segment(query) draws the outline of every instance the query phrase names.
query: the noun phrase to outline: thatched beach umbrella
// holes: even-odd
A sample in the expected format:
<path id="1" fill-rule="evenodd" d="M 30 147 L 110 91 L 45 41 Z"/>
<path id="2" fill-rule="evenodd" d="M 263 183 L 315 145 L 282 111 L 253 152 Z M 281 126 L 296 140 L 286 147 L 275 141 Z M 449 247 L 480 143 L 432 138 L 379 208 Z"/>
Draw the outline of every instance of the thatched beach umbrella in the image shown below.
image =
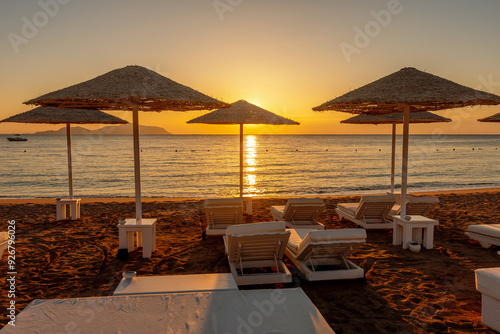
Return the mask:
<path id="1" fill-rule="evenodd" d="M 72 164 L 71 141 L 71 123 L 80 124 L 126 124 L 128 122 L 117 117 L 110 115 L 99 110 L 91 109 L 74 109 L 47 107 L 39 107 L 34 109 L 15 115 L 1 121 L 0 122 L 33 123 L 58 124 L 66 124 L 67 147 L 68 167 L 69 191 L 69 198 L 73 200 L 73 181 Z"/>
<path id="2" fill-rule="evenodd" d="M 137 224 L 141 222 L 142 216 L 140 177 L 139 121 L 138 111 L 156 111 L 169 110 L 178 111 L 201 110 L 229 107 L 229 104 L 214 99 L 186 86 L 180 84 L 155 72 L 140 66 L 129 66 L 114 70 L 87 81 L 56 91 L 49 93 L 28 101 L 24 103 L 50 107 L 75 108 L 88 108 L 106 110 L 128 110 L 133 112 L 134 163 L 135 185 L 136 217 Z"/>
<path id="3" fill-rule="evenodd" d="M 396 125 L 403 123 L 403 113 L 390 113 L 392 114 L 375 115 L 365 114 L 361 114 L 342 121 L 339 123 L 354 124 L 371 124 L 375 125 L 382 124 L 392 124 L 392 140 L 391 163 L 391 181 L 390 192 L 394 194 L 395 156 L 396 134 Z M 411 113 L 409 123 L 428 123 L 447 122 L 451 122 L 451 119 L 447 118 L 425 111 L 415 112 Z"/>
<path id="4" fill-rule="evenodd" d="M 231 104 L 231 107 L 227 109 L 219 109 L 186 122 L 189 123 L 222 124 L 229 125 L 240 124 L 240 197 L 243 197 L 243 124 L 257 124 L 280 125 L 299 125 L 300 123 L 278 115 L 259 107 L 244 100 L 240 100 Z"/>
<path id="5" fill-rule="evenodd" d="M 332 110 L 360 114 L 382 114 L 398 112 L 404 112 L 403 132 L 402 179 L 401 186 L 402 198 L 401 217 L 406 216 L 406 202 L 407 180 L 408 146 L 409 118 L 410 112 L 423 111 L 431 111 L 477 105 L 495 105 L 500 104 L 500 96 L 466 87 L 434 75 L 420 71 L 414 68 L 403 68 L 403 69 L 313 108 L 316 111 Z"/>
<path id="6" fill-rule="evenodd" d="M 498 113 L 491 116 L 485 118 L 479 119 L 477 120 L 480 122 L 500 122 L 500 113 Z"/>

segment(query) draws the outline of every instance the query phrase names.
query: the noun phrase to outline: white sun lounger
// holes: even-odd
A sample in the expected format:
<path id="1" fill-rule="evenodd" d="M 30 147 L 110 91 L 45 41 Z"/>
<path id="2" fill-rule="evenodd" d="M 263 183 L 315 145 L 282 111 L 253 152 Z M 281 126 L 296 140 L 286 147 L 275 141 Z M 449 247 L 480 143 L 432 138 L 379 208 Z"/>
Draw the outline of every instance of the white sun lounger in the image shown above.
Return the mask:
<path id="1" fill-rule="evenodd" d="M 34 300 L 21 312 L 16 315 L 15 327 L 7 324 L 0 332 L 3 334 L 15 333 L 120 333 L 124 334 L 147 333 L 191 333 L 202 334 L 225 333 L 310 333 L 335 334 L 314 304 L 300 288 L 292 289 L 263 289 L 240 291 L 214 291 L 164 294 L 160 295 L 137 295 L 41 300 Z"/>
<path id="2" fill-rule="evenodd" d="M 286 228 L 314 228 L 319 230 L 323 230 L 325 229 L 324 225 L 316 221 L 319 215 L 323 211 L 325 206 L 322 198 L 294 198 L 288 200 L 285 206 L 271 206 L 271 212 L 272 216 L 275 221 L 286 221 Z"/>
<path id="3" fill-rule="evenodd" d="M 484 324 L 498 332 L 500 332 L 500 268 L 484 268 L 475 270 L 476 282 L 476 288 L 482 295 L 482 300 L 481 313 L 482 317 L 481 319 Z"/>
<path id="4" fill-rule="evenodd" d="M 292 281 L 291 274 L 285 265 L 282 260 L 291 232 L 285 230 L 285 222 L 265 222 L 231 226 L 226 229 L 226 234 L 224 238 L 225 247 L 231 271 L 235 280 L 238 285 L 268 284 L 277 283 L 287 283 Z M 261 268 L 268 268 L 270 272 L 251 272 Z"/>
<path id="5" fill-rule="evenodd" d="M 466 235 L 475 240 L 479 241 L 483 248 L 488 248 L 492 245 L 500 246 L 500 224 L 479 224 L 477 225 L 470 225 L 468 228 L 468 232 L 465 232 Z"/>
<path id="6" fill-rule="evenodd" d="M 208 235 L 224 235 L 227 227 L 232 225 L 243 224 L 243 203 L 241 198 L 229 198 L 225 199 L 206 199 L 204 205 L 207 227 L 205 233 Z"/>
<path id="7" fill-rule="evenodd" d="M 407 199 L 406 210 L 406 215 L 410 215 L 427 216 L 432 209 L 439 203 L 439 198 L 435 197 L 411 197 Z M 389 219 L 391 215 L 400 215 L 401 211 L 401 206 L 396 204 L 393 207 L 389 215 Z"/>
<path id="8" fill-rule="evenodd" d="M 0 260 L 3 256 L 3 254 L 6 249 L 7 249 L 8 245 L 8 232 L 0 232 Z"/>
<path id="9" fill-rule="evenodd" d="M 364 270 L 346 258 L 358 248 L 366 241 L 366 231 L 363 229 L 346 229 L 324 230 L 323 231 L 303 229 L 290 229 L 291 234 L 285 254 L 304 275 L 308 281 L 331 280 L 354 279 L 364 278 Z M 322 270 L 320 266 L 327 266 L 331 269 Z"/>
<path id="10" fill-rule="evenodd" d="M 359 203 L 338 203 L 337 206 L 336 211 L 340 219 L 346 219 L 367 229 L 392 229 L 393 223 L 387 219 L 388 214 L 396 202 L 395 196 L 391 194 L 389 195 L 379 195 L 363 196 Z"/>

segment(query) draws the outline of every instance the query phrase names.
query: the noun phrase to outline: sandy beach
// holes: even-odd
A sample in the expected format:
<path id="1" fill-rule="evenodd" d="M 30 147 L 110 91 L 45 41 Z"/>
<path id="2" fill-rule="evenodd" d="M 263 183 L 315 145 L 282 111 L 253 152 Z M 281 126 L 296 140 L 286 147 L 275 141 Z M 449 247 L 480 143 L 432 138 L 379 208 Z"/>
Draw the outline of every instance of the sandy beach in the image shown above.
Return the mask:
<path id="1" fill-rule="evenodd" d="M 481 324 L 481 295 L 475 288 L 474 269 L 500 266 L 499 248 L 483 249 L 478 243 L 464 235 L 469 224 L 500 223 L 500 189 L 481 190 L 434 192 L 426 195 L 439 197 L 441 203 L 428 216 L 441 222 L 435 231 L 434 249 L 414 253 L 392 244 L 392 232 L 386 230 L 368 231 L 367 241 L 350 259 L 365 269 L 367 281 L 332 281 L 311 283 L 300 279 L 289 260 L 285 261 L 294 274 L 294 283 L 279 287 L 302 287 L 336 333 L 495 333 Z M 46 299 L 111 295 L 119 282 L 123 271 L 134 270 L 140 275 L 153 275 L 219 273 L 230 272 L 221 237 L 212 237 L 202 240 L 201 233 L 205 222 L 202 199 L 145 199 L 143 205 L 143 217 L 158 217 L 157 238 L 157 250 L 150 259 L 143 259 L 141 249 L 131 252 L 129 261 L 121 261 L 116 258 L 118 247 L 118 220 L 134 216 L 135 207 L 131 199 L 82 199 L 81 220 L 55 221 L 55 199 L 16 200 L 0 200 L 1 230 L 7 230 L 8 219 L 16 222 L 17 309 L 22 310 L 34 299 Z M 359 196 L 325 197 L 326 209 L 318 219 L 329 229 L 354 228 L 355 224 L 339 221 L 335 209 L 337 202 L 358 202 Z M 263 198 L 253 200 L 253 216 L 245 216 L 246 222 L 271 221 L 270 206 L 286 204 L 286 198 Z M 6 323 L 7 287 L 4 283 L 0 297 L 2 327 Z M 5 252 L 2 262 L 1 278 L 5 282 L 7 269 Z"/>

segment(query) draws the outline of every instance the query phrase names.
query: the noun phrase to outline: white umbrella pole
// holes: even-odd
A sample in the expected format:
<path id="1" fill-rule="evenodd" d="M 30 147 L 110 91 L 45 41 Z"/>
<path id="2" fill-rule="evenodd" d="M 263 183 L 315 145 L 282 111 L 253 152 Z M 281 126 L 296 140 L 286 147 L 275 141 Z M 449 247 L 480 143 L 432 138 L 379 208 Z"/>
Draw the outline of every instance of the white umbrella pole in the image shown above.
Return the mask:
<path id="1" fill-rule="evenodd" d="M 390 192 L 393 193 L 394 193 L 394 186 L 395 182 L 394 177 L 395 179 L 395 156 L 396 136 L 396 124 L 392 124 L 392 143 L 391 162 L 391 183 Z"/>
<path id="2" fill-rule="evenodd" d="M 407 187 L 407 181 L 408 159 L 409 129 L 410 109 L 409 105 L 404 105 L 403 131 L 403 143 L 402 166 L 402 170 L 401 193 L 401 216 L 402 220 L 406 214 L 406 209 Z"/>
<path id="3" fill-rule="evenodd" d="M 135 186 L 135 191 L 136 213 L 136 222 L 140 225 L 142 218 L 142 214 L 141 191 L 140 166 L 140 159 L 139 136 L 139 117 L 138 115 L 139 111 L 137 106 L 134 106 L 133 111 L 133 130 L 134 152 L 134 164 Z"/>
<path id="4" fill-rule="evenodd" d="M 240 124 L 240 198 L 244 197 L 243 196 L 243 152 L 244 147 L 243 143 L 244 139 L 243 134 L 243 124 Z"/>
<path id="5" fill-rule="evenodd" d="M 71 133 L 70 124 L 68 121 L 66 124 L 67 145 L 68 168 L 69 189 L 69 198 L 73 200 L 73 184 L 72 165 L 72 160 L 71 139 Z"/>

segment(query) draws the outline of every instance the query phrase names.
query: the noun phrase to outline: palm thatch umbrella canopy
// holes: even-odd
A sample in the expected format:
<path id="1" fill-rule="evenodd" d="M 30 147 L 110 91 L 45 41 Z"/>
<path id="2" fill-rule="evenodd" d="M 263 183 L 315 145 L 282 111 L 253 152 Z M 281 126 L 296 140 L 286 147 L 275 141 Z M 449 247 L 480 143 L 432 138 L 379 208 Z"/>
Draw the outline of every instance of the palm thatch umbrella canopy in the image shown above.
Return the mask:
<path id="1" fill-rule="evenodd" d="M 352 124 L 371 124 L 375 125 L 382 124 L 390 124 L 394 125 L 403 123 L 403 113 L 392 113 L 388 114 L 377 115 L 367 114 L 360 114 L 344 120 L 339 123 Z M 430 112 L 424 111 L 414 112 L 410 114 L 409 123 L 430 123 L 447 122 L 451 122 L 452 120 L 448 118 L 443 117 Z"/>
<path id="2" fill-rule="evenodd" d="M 40 107 L 15 115 L 1 121 L 0 122 L 33 123 L 58 124 L 65 123 L 66 125 L 67 145 L 68 167 L 69 191 L 69 198 L 73 200 L 73 183 L 72 164 L 71 141 L 71 132 L 70 125 L 71 123 L 82 124 L 126 124 L 128 122 L 112 115 L 103 112 L 99 110 L 91 109 L 72 109 L 48 107 Z"/>
<path id="3" fill-rule="evenodd" d="M 140 178 L 139 118 L 138 111 L 154 111 L 171 110 L 175 111 L 206 110 L 229 107 L 229 104 L 219 101 L 143 67 L 134 65 L 114 70 L 87 81 L 56 91 L 49 93 L 28 101 L 24 103 L 50 107 L 73 108 L 86 108 L 106 110 L 129 110 L 133 112 L 134 162 L 135 184 L 136 216 L 137 223 L 141 223 L 142 214 Z"/>
<path id="4" fill-rule="evenodd" d="M 281 125 L 299 125 L 299 123 L 284 117 L 280 116 L 255 105 L 244 100 L 239 100 L 239 101 L 232 103 L 230 108 L 224 109 L 219 109 L 186 122 L 189 123 L 221 124 L 258 124 Z"/>
<path id="5" fill-rule="evenodd" d="M 485 118 L 479 119 L 477 120 L 480 122 L 500 122 L 500 113 L 498 113 L 491 116 Z"/>
<path id="6" fill-rule="evenodd" d="M 287 118 L 278 115 L 259 107 L 244 100 L 239 100 L 239 101 L 232 103 L 230 108 L 216 110 L 196 118 L 189 121 L 187 123 L 223 124 L 240 124 L 240 197 L 243 197 L 243 124 L 257 124 L 280 125 L 299 125 L 299 123 Z"/>
<path id="7" fill-rule="evenodd" d="M 82 109 L 66 108 L 44 107 L 37 107 L 37 108 L 21 113 L 15 115 L 1 121 L 0 122 L 34 123 L 51 124 L 71 123 L 78 124 L 124 124 L 129 123 L 122 119 L 96 109 Z"/>
<path id="8" fill-rule="evenodd" d="M 313 108 L 316 111 L 332 110 L 360 114 L 381 114 L 399 112 L 404 112 L 403 125 L 403 146 L 401 191 L 402 197 L 401 218 L 406 215 L 407 166 L 408 160 L 408 143 L 409 121 L 410 112 L 423 111 L 431 111 L 477 105 L 495 105 L 500 104 L 500 96 L 466 87 L 443 78 L 412 68 L 404 68 L 399 71 L 382 78 Z"/>
<path id="9" fill-rule="evenodd" d="M 340 123 L 351 124 L 371 124 L 375 125 L 382 124 L 392 124 L 392 140 L 391 163 L 391 181 L 390 192 L 394 194 L 395 156 L 396 134 L 396 125 L 403 123 L 403 113 L 392 113 L 390 114 L 377 115 L 365 114 L 360 114 L 340 122 Z M 451 122 L 451 119 L 447 118 L 425 111 L 411 113 L 409 123 L 428 123 L 447 122 Z"/>
<path id="10" fill-rule="evenodd" d="M 176 82 L 144 67 L 133 65 L 116 69 L 92 79 L 69 87 L 46 94 L 23 103 L 28 104 L 69 108 L 88 108 L 104 110 L 132 110 L 136 108 L 145 111 L 156 111 L 169 110 L 178 111 L 201 110 L 209 110 L 217 108 L 229 107 L 229 105 Z"/>
<path id="11" fill-rule="evenodd" d="M 404 105 L 410 107 L 410 112 L 421 111 L 433 111 L 477 105 L 493 105 L 500 104 L 500 97 L 493 94 L 473 89 L 440 77 L 408 67 L 338 97 L 313 108 L 314 111 L 334 110 L 358 114 L 379 114 L 401 112 L 400 106 Z"/>

